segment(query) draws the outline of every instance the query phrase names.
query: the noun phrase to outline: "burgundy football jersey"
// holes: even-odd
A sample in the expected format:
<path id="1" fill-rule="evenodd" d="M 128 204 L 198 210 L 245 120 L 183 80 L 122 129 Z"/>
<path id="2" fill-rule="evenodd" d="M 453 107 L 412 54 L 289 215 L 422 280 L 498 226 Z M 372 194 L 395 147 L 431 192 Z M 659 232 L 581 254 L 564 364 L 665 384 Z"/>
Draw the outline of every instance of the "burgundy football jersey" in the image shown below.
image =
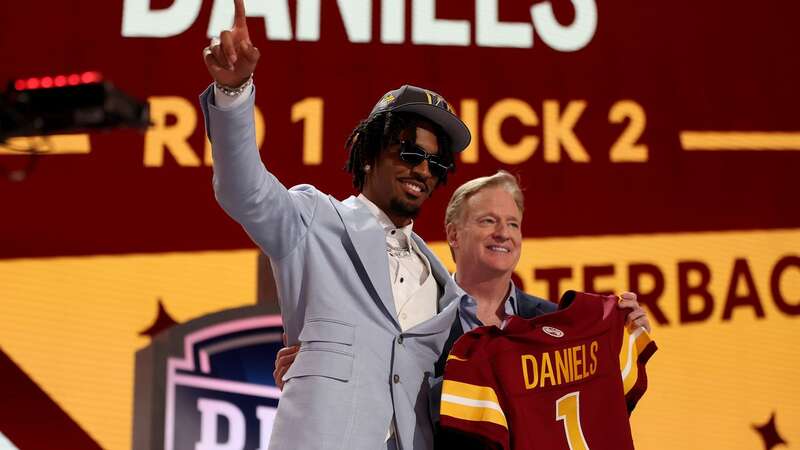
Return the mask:
<path id="1" fill-rule="evenodd" d="M 657 347 L 642 327 L 630 333 L 625 325 L 627 310 L 615 306 L 619 298 L 568 291 L 563 297 L 556 312 L 529 319 L 514 316 L 509 318 L 502 329 L 493 326 L 477 328 L 461 337 L 453 347 L 446 364 L 441 401 L 441 425 L 445 435 L 470 436 L 487 447 L 519 450 L 560 449 L 583 450 L 620 450 L 633 448 L 628 413 L 644 393 L 647 382 L 644 365 Z"/>

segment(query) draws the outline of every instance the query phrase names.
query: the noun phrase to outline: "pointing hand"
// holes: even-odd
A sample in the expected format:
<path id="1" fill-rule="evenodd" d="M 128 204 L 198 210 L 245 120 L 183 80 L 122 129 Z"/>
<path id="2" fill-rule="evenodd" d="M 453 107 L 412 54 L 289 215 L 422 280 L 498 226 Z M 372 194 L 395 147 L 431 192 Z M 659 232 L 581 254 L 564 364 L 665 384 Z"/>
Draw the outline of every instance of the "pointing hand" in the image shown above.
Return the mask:
<path id="1" fill-rule="evenodd" d="M 247 28 L 244 4 L 244 0 L 234 0 L 234 26 L 229 30 L 223 31 L 218 39 L 213 39 L 210 45 L 203 50 L 204 61 L 211 76 L 218 83 L 224 86 L 235 88 L 247 81 L 254 71 L 260 55 L 259 51 L 251 42 Z"/>

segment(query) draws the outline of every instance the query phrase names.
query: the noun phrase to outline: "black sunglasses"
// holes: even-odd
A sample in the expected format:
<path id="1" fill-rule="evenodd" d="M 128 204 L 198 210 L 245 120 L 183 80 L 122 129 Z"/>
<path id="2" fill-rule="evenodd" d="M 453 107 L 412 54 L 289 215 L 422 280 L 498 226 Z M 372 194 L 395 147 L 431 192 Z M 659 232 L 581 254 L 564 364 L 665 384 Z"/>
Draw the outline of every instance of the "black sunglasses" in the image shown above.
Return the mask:
<path id="1" fill-rule="evenodd" d="M 401 160 L 409 164 L 413 167 L 418 165 L 427 160 L 429 164 L 429 169 L 432 175 L 440 179 L 444 177 L 451 168 L 452 164 L 445 164 L 441 157 L 437 155 L 427 153 L 423 148 L 410 141 L 400 141 L 400 151 L 399 155 Z"/>

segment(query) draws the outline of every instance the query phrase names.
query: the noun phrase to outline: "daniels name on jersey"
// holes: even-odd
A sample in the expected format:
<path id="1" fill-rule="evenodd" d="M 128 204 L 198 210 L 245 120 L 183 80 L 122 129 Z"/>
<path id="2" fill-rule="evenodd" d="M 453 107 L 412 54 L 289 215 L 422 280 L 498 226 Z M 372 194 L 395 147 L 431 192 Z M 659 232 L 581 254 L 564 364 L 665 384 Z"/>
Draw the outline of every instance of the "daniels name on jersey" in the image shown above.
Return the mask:
<path id="1" fill-rule="evenodd" d="M 562 298 L 558 311 L 531 319 L 512 316 L 502 330 L 494 326 L 478 328 L 462 336 L 455 344 L 448 358 L 444 378 L 441 403 L 442 441 L 448 449 L 457 442 L 460 449 L 468 441 L 469 447 L 526 450 L 542 449 L 601 450 L 621 450 L 633 448 L 628 415 L 646 389 L 647 381 L 644 365 L 657 347 L 642 327 L 630 333 L 625 326 L 627 310 L 616 307 L 617 297 L 567 291 Z"/>

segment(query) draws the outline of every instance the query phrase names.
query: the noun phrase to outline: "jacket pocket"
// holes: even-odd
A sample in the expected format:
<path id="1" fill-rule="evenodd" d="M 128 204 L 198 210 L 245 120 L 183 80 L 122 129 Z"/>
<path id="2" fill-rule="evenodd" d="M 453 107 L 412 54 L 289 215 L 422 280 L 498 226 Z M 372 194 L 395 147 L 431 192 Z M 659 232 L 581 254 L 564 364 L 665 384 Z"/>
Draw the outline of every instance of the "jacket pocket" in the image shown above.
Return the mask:
<path id="1" fill-rule="evenodd" d="M 342 381 L 349 381 L 352 374 L 354 359 L 352 348 L 354 341 L 355 327 L 347 323 L 325 319 L 311 319 L 306 322 L 300 334 L 301 348 L 295 360 L 283 378 L 286 381 L 297 377 L 318 376 L 330 378 Z"/>
<path id="2" fill-rule="evenodd" d="M 326 342 L 344 344 L 351 347 L 354 341 L 355 326 L 345 322 L 328 319 L 309 319 L 305 323 L 298 339 L 303 343 L 316 342 Z"/>

